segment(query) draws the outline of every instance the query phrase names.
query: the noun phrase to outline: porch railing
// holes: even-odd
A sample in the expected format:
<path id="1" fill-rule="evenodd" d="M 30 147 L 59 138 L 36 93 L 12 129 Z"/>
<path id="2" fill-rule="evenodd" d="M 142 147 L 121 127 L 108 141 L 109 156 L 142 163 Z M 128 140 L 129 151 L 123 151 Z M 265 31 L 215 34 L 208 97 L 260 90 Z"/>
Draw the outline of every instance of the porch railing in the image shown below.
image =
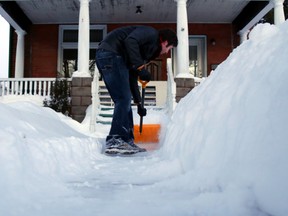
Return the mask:
<path id="1" fill-rule="evenodd" d="M 55 78 L 0 78 L 0 96 L 19 95 L 35 95 L 44 96 L 42 97 L 50 96 L 50 93 L 53 82 L 55 82 Z"/>
<path id="2" fill-rule="evenodd" d="M 13 95 L 13 96 L 30 95 L 36 95 L 45 97 L 50 96 L 51 89 L 53 84 L 56 80 L 55 78 L 0 78 L 0 97 L 8 96 Z M 165 105 L 167 93 L 165 90 L 167 89 L 167 81 L 150 81 L 147 87 L 145 101 L 145 106 L 161 106 Z M 95 75 L 98 77 L 94 77 L 92 84 L 92 98 L 97 99 L 97 104 L 109 106 L 113 106 L 113 103 L 103 81 L 99 81 L 99 76 Z M 73 80 L 69 77 L 68 82 L 70 82 Z M 138 87 L 141 88 L 141 86 Z"/>

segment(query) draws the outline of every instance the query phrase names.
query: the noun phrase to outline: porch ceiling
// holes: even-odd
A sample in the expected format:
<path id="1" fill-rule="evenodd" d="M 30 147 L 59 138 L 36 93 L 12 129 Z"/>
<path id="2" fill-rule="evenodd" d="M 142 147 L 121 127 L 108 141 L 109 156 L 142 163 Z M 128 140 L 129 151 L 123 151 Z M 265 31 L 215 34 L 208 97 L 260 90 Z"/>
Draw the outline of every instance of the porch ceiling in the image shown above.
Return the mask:
<path id="1" fill-rule="evenodd" d="M 168 23 L 176 23 L 177 3 L 173 0 L 92 0 L 90 2 L 90 22 L 93 23 Z M 70 23 L 77 23 L 79 14 L 80 3 L 79 0 L 16 0 L 17 3 L 31 21 L 35 24 Z M 187 0 L 188 21 L 191 23 L 231 23 L 239 14 L 242 10 L 249 2 L 249 0 Z M 136 14 L 136 6 L 141 6 L 142 14 Z"/>

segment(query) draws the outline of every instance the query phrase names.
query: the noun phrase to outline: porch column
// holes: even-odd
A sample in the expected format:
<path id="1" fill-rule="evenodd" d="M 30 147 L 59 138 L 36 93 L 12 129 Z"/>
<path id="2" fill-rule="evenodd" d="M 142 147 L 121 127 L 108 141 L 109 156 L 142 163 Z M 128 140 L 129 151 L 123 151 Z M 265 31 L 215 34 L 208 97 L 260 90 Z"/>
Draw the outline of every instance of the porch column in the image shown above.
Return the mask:
<path id="1" fill-rule="evenodd" d="M 284 0 L 272 0 L 272 1 L 274 5 L 274 24 L 277 25 L 278 25 L 284 22 L 285 20 L 284 9 L 284 5 L 283 7 Z"/>
<path id="2" fill-rule="evenodd" d="M 25 31 L 21 30 L 16 30 L 17 38 L 16 54 L 15 67 L 15 78 L 23 78 L 24 76 L 24 46 L 25 42 L 24 40 L 24 36 L 26 33 Z"/>
<path id="3" fill-rule="evenodd" d="M 188 28 L 187 8 L 186 4 L 187 0 L 175 0 L 177 3 L 177 35 L 178 39 L 177 54 L 177 66 L 176 77 L 183 78 L 193 78 L 193 76 L 189 71 L 189 49 Z"/>
<path id="4" fill-rule="evenodd" d="M 74 72 L 72 77 L 71 94 L 71 114 L 73 119 L 80 122 L 84 119 L 87 107 L 91 104 L 91 86 L 92 78 L 89 72 L 89 46 L 90 40 L 89 42 L 90 35 L 89 37 L 90 32 L 89 9 L 89 4 L 90 0 L 79 0 L 80 2 L 79 22 L 78 39 L 78 71 Z"/>
<path id="5" fill-rule="evenodd" d="M 90 28 L 89 23 L 90 25 L 89 14 L 89 1 L 91 0 L 79 0 L 80 2 L 79 22 L 78 39 L 78 71 L 73 73 L 73 78 L 74 76 L 79 77 L 91 77 L 90 73 L 89 72 L 89 41 L 90 35 L 89 37 L 90 31 L 89 33 Z"/>

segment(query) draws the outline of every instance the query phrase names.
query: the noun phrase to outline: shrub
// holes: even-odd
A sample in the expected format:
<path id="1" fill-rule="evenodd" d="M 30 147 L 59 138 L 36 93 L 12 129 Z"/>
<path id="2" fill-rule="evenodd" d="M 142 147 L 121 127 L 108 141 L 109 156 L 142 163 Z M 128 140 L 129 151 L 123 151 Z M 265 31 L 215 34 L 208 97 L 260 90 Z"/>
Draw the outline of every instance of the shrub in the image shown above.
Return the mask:
<path id="1" fill-rule="evenodd" d="M 71 111 L 71 107 L 70 88 L 70 84 L 66 79 L 60 78 L 62 79 L 57 78 L 56 79 L 52 86 L 51 85 L 50 97 L 49 99 L 45 99 L 43 102 L 44 107 L 49 107 L 56 111 L 57 112 L 61 112 L 66 115 L 70 115 Z"/>

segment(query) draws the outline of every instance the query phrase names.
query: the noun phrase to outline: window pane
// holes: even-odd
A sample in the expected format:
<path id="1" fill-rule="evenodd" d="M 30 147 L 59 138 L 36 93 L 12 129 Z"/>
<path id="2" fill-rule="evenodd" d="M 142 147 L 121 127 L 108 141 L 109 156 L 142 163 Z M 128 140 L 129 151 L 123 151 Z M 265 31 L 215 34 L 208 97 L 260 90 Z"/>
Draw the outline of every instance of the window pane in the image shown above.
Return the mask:
<path id="1" fill-rule="evenodd" d="M 78 53 L 77 49 L 64 49 L 63 52 L 63 57 L 64 61 L 66 59 L 77 59 Z"/>
<path id="2" fill-rule="evenodd" d="M 73 72 L 77 70 L 77 64 L 78 50 L 76 49 L 64 49 L 63 52 L 63 62 L 62 67 L 61 76 L 66 77 L 71 77 Z M 96 49 L 90 49 L 89 68 L 90 74 L 92 75 L 94 74 L 95 66 L 95 61 Z"/>
<path id="3" fill-rule="evenodd" d="M 195 60 L 197 60 L 197 46 L 189 46 L 189 57 L 190 61 Z"/>
<path id="4" fill-rule="evenodd" d="M 98 42 L 102 41 L 103 37 L 103 30 L 97 29 L 94 29 L 90 30 L 90 42 Z"/>
<path id="5" fill-rule="evenodd" d="M 90 49 L 89 54 L 89 59 L 91 60 L 95 60 L 96 56 L 96 49 Z"/>
<path id="6" fill-rule="evenodd" d="M 78 30 L 64 30 L 63 35 L 63 42 L 78 42 Z"/>
<path id="7" fill-rule="evenodd" d="M 95 65 L 96 49 L 90 49 L 89 56 L 89 70 L 92 77 L 94 76 L 95 66 Z"/>
<path id="8" fill-rule="evenodd" d="M 77 70 L 77 58 L 78 54 L 77 53 L 77 49 L 64 49 L 63 52 L 63 59 L 62 72 L 62 76 L 67 77 L 71 77 L 73 72 Z"/>
<path id="9" fill-rule="evenodd" d="M 64 30 L 63 35 L 63 42 L 78 42 L 78 30 Z M 103 30 L 96 29 L 92 29 L 91 31 L 90 29 L 90 42 L 98 42 L 102 41 L 103 37 Z"/>
<path id="10" fill-rule="evenodd" d="M 198 70 L 198 65 L 197 50 L 197 46 L 189 46 L 189 67 L 190 73 L 191 73 L 195 76 L 200 76 L 197 74 Z"/>

